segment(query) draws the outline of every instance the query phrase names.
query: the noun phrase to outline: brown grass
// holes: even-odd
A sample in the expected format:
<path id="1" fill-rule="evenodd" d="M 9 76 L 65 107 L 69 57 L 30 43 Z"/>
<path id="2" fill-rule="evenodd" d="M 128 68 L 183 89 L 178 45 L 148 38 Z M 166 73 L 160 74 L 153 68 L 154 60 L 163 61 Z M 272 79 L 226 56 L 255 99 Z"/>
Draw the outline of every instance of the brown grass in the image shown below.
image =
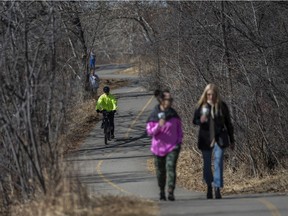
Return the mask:
<path id="1" fill-rule="evenodd" d="M 95 124 L 99 121 L 99 117 L 95 111 L 95 107 L 96 101 L 95 99 L 90 99 L 78 105 L 72 108 L 69 114 L 71 117 L 69 120 L 69 126 L 68 133 L 62 136 L 60 142 L 64 144 L 64 153 L 79 148 L 80 145 L 83 140 L 89 133 Z"/>
<path id="2" fill-rule="evenodd" d="M 247 173 L 245 175 L 244 164 L 243 167 L 239 167 L 237 171 L 233 172 L 228 166 L 225 167 L 224 172 L 224 183 L 223 194 L 257 193 L 274 192 L 279 192 L 283 193 L 288 192 L 288 174 L 287 170 L 276 170 L 273 174 L 260 177 L 247 177 Z M 181 186 L 190 190 L 196 191 L 200 191 L 204 192 L 206 190 L 206 186 L 203 181 L 202 166 L 202 159 L 200 156 L 188 149 L 183 149 L 180 154 L 177 166 L 177 183 Z M 155 174 L 155 169 L 153 159 L 149 159 L 147 162 L 148 169 Z"/>
<path id="3" fill-rule="evenodd" d="M 101 197 L 97 200 L 101 206 L 98 210 L 99 215 L 107 216 L 116 215 L 125 215 L 152 216 L 157 215 L 159 214 L 159 210 L 157 205 L 153 202 L 149 200 L 146 200 L 140 199 L 136 197 L 126 197 L 108 196 L 104 196 L 106 197 Z"/>
<path id="4" fill-rule="evenodd" d="M 57 186 L 52 182 L 51 182 L 48 195 L 39 195 L 30 201 L 26 203 L 12 206 L 11 211 L 11 216 L 34 216 L 38 215 L 43 216 L 60 216 L 64 215 L 75 216 L 91 216 L 130 215 L 143 215 L 154 216 L 158 214 L 158 209 L 154 202 L 133 197 L 117 196 L 111 196 L 113 195 L 99 197 L 88 195 L 86 188 L 79 183 L 63 178 Z"/>

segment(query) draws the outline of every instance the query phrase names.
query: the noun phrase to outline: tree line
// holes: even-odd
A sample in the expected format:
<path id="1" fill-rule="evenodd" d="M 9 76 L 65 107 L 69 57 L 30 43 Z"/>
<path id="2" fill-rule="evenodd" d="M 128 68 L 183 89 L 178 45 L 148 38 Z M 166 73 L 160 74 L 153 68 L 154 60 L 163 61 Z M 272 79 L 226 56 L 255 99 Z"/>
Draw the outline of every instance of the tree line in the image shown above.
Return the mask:
<path id="1" fill-rule="evenodd" d="M 287 26 L 286 21 L 288 9 L 286 2 L 235 2 L 231 1 L 205 2 L 194 2 L 181 1 L 177 2 L 168 2 L 128 3 L 123 7 L 131 13 L 127 19 L 136 19 L 144 38 L 144 42 L 137 44 L 139 55 L 146 66 L 143 70 L 148 71 L 151 78 L 146 81 L 152 88 L 156 86 L 171 89 L 176 97 L 176 106 L 180 111 L 184 121 L 184 125 L 191 150 L 196 151 L 196 131 L 192 124 L 193 113 L 196 103 L 207 83 L 214 83 L 219 86 L 223 98 L 231 108 L 231 112 L 236 134 L 237 149 L 230 164 L 235 170 L 240 166 L 245 167 L 246 174 L 252 176 L 260 176 L 266 173 L 270 173 L 280 168 L 287 168 L 287 145 L 285 141 L 287 137 L 287 115 L 285 111 L 287 104 L 285 93 L 287 89 Z"/>
<path id="2" fill-rule="evenodd" d="M 235 160 L 231 165 L 235 168 L 245 165 L 248 175 L 258 176 L 279 168 L 287 168 L 287 115 L 285 111 L 288 104 L 287 93 L 287 45 L 288 39 L 287 26 L 288 4 L 284 2 L 236 2 L 232 1 L 200 2 L 179 1 L 99 2 L 27 2 L 9 1 L 0 3 L 0 63 L 1 67 L 0 78 L 1 82 L 0 91 L 0 144 L 1 148 L 0 159 L 0 186 L 2 202 L 7 207 L 14 198 L 23 200 L 33 197 L 37 187 L 45 194 L 47 181 L 52 176 L 57 179 L 60 159 L 62 155 L 62 145 L 58 139 L 67 129 L 66 124 L 68 111 L 87 97 L 84 87 L 89 53 L 92 49 L 96 53 L 97 63 L 126 62 L 131 61 L 139 65 L 142 82 L 151 88 L 169 88 L 175 96 L 175 106 L 180 112 L 183 119 L 187 142 L 191 150 L 196 152 L 196 132 L 192 124 L 192 118 L 196 103 L 206 83 L 214 83 L 219 86 L 224 100 L 230 105 L 235 130 L 237 146 Z"/>

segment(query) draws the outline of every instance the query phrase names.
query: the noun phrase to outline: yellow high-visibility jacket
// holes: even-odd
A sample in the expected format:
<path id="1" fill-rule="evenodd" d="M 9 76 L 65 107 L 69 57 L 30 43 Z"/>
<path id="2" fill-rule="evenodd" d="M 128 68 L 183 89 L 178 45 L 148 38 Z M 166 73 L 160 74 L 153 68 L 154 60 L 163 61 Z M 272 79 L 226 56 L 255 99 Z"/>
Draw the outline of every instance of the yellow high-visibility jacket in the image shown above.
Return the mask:
<path id="1" fill-rule="evenodd" d="M 96 106 L 96 108 L 94 109 L 102 111 L 103 110 L 110 111 L 117 110 L 117 101 L 115 97 L 111 94 L 102 94 L 98 99 Z"/>

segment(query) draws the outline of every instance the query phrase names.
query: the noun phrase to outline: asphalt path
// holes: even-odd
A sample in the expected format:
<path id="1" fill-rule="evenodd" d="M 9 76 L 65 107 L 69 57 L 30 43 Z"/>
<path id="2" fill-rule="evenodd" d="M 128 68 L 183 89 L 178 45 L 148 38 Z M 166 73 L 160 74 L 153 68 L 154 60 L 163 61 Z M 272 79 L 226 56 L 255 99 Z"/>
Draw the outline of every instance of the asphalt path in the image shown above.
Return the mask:
<path id="1" fill-rule="evenodd" d="M 288 216 L 288 199 L 286 194 L 261 194 L 224 196 L 222 200 L 207 200 L 204 193 L 194 192 L 181 188 L 177 186 L 175 192 L 176 202 L 164 201 L 158 201 L 159 191 L 155 176 L 148 172 L 147 167 L 147 160 L 152 157 L 149 149 L 150 145 L 150 139 L 145 132 L 145 124 L 149 114 L 156 103 L 151 92 L 147 92 L 144 88 L 140 86 L 136 76 L 128 76 L 116 74 L 114 72 L 128 68 L 130 65 L 106 65 L 97 70 L 100 78 L 127 79 L 135 80 L 129 86 L 112 91 L 112 92 L 118 99 L 118 103 L 119 109 L 115 117 L 115 135 L 116 139 L 112 140 L 108 145 L 104 145 L 104 135 L 99 122 L 94 128 L 84 142 L 80 149 L 72 153 L 67 160 L 73 164 L 76 170 L 75 175 L 81 182 L 87 186 L 88 190 L 91 194 L 104 195 L 110 194 L 123 196 L 135 196 L 150 199 L 155 201 L 160 205 L 160 215 L 232 215 L 238 216 L 242 215 L 253 216 L 257 215 L 262 216 Z"/>

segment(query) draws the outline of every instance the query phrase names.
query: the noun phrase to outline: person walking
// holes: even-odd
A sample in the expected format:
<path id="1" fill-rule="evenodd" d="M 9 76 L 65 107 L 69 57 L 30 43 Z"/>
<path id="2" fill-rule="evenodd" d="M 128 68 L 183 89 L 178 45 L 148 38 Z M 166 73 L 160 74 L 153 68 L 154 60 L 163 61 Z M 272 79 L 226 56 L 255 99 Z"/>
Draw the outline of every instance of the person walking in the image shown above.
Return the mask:
<path id="1" fill-rule="evenodd" d="M 89 62 L 90 73 L 94 73 L 96 65 L 96 57 L 95 53 L 91 51 L 90 55 Z"/>
<path id="2" fill-rule="evenodd" d="M 166 200 L 165 189 L 167 178 L 168 190 L 168 199 L 173 202 L 175 199 L 174 193 L 176 181 L 176 166 L 181 147 L 183 135 L 182 129 L 181 120 L 176 111 L 171 107 L 173 99 L 169 91 L 168 90 L 162 91 L 156 90 L 154 94 L 157 99 L 159 103 L 154 109 L 150 115 L 147 122 L 146 128 L 148 136 L 152 136 L 151 151 L 155 157 L 154 159 L 157 176 L 158 185 L 160 189 L 160 200 Z"/>
<path id="3" fill-rule="evenodd" d="M 219 92 L 217 86 L 213 84 L 208 84 L 205 89 L 198 102 L 194 115 L 193 123 L 200 126 L 198 138 L 198 148 L 201 150 L 203 158 L 203 173 L 204 179 L 207 185 L 207 199 L 213 199 L 213 185 L 215 190 L 215 198 L 220 199 L 222 198 L 220 190 L 223 186 L 223 156 L 225 148 L 230 146 L 233 151 L 235 142 L 234 137 L 234 132 L 232 124 L 228 107 L 225 102 L 221 100 Z M 214 156 L 214 176 L 213 176 L 211 167 L 212 159 L 212 153 Z"/>
<path id="4" fill-rule="evenodd" d="M 108 112 L 108 116 L 111 124 L 111 138 L 113 139 L 115 138 L 114 133 L 115 128 L 114 121 L 114 116 L 116 112 L 117 108 L 117 101 L 115 97 L 110 93 L 110 89 L 107 85 L 103 88 L 103 92 L 105 92 L 98 98 L 96 106 L 96 112 L 99 113 L 105 110 Z M 103 120 L 102 123 L 101 128 L 103 128 Z"/>
<path id="5" fill-rule="evenodd" d="M 94 91 L 96 94 L 99 87 L 99 81 L 100 81 L 99 77 L 96 73 L 96 72 L 92 73 L 91 73 L 89 78 L 90 86 L 92 90 L 93 93 Z"/>

